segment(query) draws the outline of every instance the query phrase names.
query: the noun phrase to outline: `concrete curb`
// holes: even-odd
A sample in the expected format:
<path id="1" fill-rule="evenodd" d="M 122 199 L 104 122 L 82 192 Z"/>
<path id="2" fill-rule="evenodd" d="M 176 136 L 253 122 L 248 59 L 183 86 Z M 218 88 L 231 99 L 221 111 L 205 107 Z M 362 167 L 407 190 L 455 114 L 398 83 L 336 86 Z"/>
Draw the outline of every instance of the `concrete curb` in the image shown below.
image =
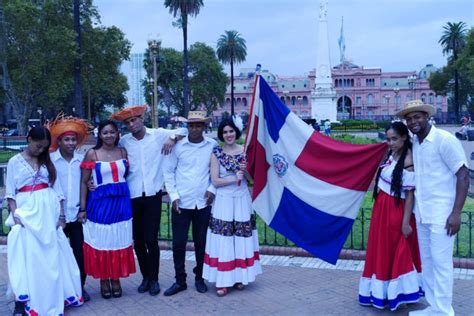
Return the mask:
<path id="1" fill-rule="evenodd" d="M 296 247 L 270 246 L 263 246 L 263 244 L 260 248 L 260 253 L 264 255 L 284 256 L 299 257 L 314 257 L 312 255 L 303 249 Z M 366 251 L 361 250 L 357 250 L 343 249 L 340 254 L 339 259 L 348 260 L 365 260 Z M 454 268 L 469 269 L 474 269 L 474 258 L 460 258 L 454 257 L 453 262 Z M 159 245 L 161 250 L 172 250 L 172 245 L 171 241 L 159 241 Z M 0 236 L 0 245 L 7 245 L 7 236 Z M 194 251 L 194 245 L 192 242 L 188 242 L 186 249 L 188 251 Z"/>

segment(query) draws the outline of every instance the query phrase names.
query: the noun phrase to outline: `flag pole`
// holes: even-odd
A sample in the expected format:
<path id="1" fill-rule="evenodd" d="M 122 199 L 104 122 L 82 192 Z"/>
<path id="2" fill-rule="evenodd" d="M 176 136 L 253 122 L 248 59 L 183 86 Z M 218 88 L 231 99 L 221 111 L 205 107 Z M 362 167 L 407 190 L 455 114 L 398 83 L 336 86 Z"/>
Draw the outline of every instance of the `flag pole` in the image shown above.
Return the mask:
<path id="1" fill-rule="evenodd" d="M 247 131 L 244 143 L 244 149 L 243 151 L 245 155 L 247 150 L 247 145 L 249 138 L 249 134 L 253 134 L 254 116 L 254 105 L 256 101 L 255 98 L 257 86 L 260 74 L 261 64 L 257 64 L 255 74 L 254 90 L 252 96 L 252 100 L 250 108 L 249 119 L 250 119 L 247 125 Z"/>

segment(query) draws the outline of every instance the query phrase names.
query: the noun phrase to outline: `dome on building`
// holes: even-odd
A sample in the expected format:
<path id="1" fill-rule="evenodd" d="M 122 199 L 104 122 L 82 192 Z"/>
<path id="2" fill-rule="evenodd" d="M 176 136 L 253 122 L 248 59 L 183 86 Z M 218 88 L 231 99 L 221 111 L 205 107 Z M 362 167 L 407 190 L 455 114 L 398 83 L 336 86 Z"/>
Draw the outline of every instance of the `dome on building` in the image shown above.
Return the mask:
<path id="1" fill-rule="evenodd" d="M 427 80 L 433 72 L 435 72 L 439 69 L 431 64 L 427 64 L 426 66 L 421 69 L 418 75 L 418 78 L 422 79 L 426 79 Z"/>

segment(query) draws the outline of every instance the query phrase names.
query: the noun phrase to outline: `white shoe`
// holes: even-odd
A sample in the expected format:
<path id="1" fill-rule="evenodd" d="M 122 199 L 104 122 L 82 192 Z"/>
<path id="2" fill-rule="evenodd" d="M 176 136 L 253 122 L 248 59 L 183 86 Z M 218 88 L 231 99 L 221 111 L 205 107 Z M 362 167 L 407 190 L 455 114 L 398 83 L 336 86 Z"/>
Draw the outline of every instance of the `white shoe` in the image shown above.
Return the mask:
<path id="1" fill-rule="evenodd" d="M 431 313 L 431 309 L 429 306 L 421 310 L 417 310 L 409 312 L 408 316 L 429 316 Z"/>

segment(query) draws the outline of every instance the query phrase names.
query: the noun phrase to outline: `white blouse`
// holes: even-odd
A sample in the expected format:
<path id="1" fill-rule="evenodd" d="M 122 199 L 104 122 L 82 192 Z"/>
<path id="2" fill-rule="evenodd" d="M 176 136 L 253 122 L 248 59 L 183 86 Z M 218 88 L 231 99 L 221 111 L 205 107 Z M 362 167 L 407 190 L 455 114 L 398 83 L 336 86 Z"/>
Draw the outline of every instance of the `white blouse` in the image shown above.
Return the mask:
<path id="1" fill-rule="evenodd" d="M 394 196 L 394 195 L 391 191 L 391 185 L 393 172 L 397 162 L 391 155 L 385 164 L 382 169 L 378 183 L 378 188 L 388 194 Z M 414 171 L 410 171 L 403 169 L 402 179 L 401 198 L 404 199 L 405 197 L 405 191 L 410 190 L 415 190 L 415 175 Z"/>
<path id="2" fill-rule="evenodd" d="M 5 199 L 11 199 L 15 200 L 19 189 L 28 185 L 37 185 L 43 183 L 49 184 L 48 171 L 45 165 L 41 165 L 38 171 L 34 170 L 21 154 L 17 154 L 8 161 L 6 181 L 6 190 Z M 55 181 L 53 188 L 57 193 L 59 200 L 63 200 L 64 196 L 58 181 Z"/>

